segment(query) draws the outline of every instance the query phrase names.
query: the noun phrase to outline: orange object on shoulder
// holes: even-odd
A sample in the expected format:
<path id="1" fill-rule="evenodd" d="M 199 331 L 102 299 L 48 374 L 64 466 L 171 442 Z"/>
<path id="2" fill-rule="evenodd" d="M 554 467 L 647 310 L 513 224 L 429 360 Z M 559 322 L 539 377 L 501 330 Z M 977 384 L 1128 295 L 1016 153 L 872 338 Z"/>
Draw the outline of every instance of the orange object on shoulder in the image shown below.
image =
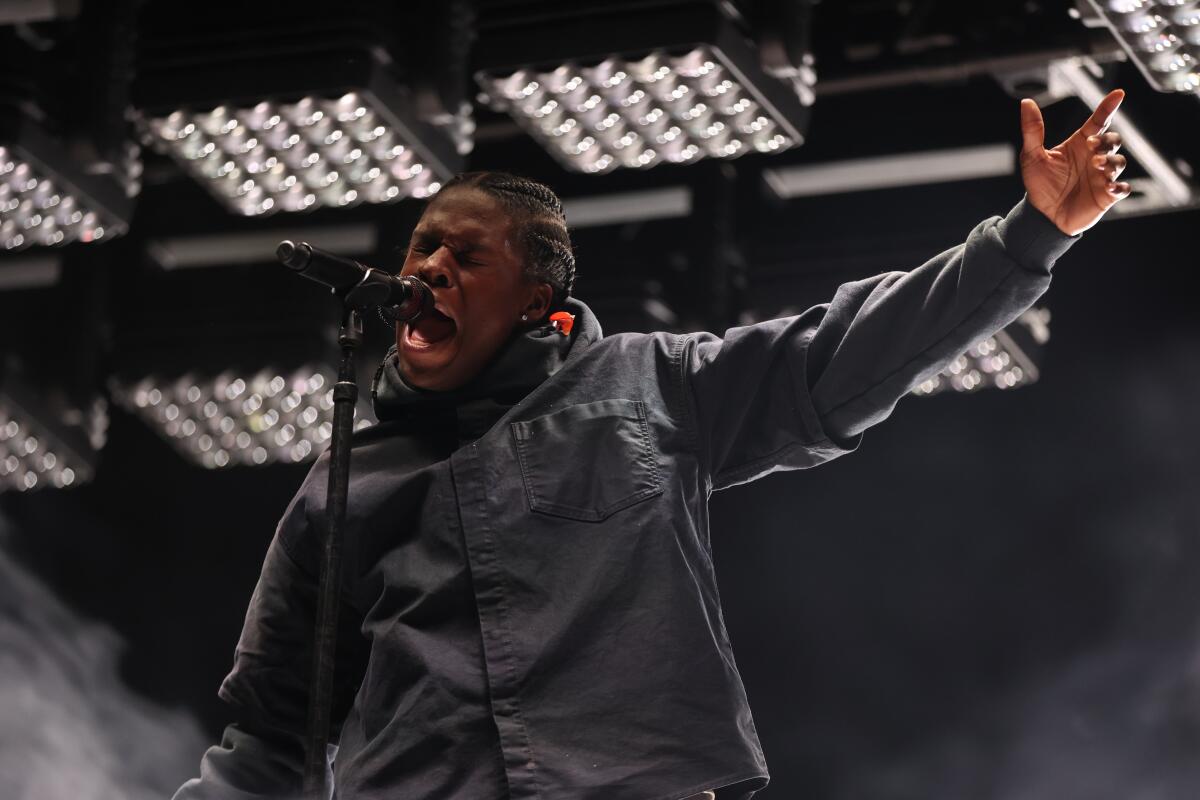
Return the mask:
<path id="1" fill-rule="evenodd" d="M 573 327 L 574 315 L 564 311 L 560 311 L 550 315 L 549 319 L 551 323 L 558 331 L 564 335 L 569 335 Z"/>

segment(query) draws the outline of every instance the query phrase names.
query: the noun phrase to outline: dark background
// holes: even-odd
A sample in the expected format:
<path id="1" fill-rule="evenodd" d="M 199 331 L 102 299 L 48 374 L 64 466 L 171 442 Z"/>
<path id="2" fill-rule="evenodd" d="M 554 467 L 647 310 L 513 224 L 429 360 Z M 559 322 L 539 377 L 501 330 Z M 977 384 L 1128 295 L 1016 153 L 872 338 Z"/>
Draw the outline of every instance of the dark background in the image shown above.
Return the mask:
<path id="1" fill-rule="evenodd" d="M 1191 798 L 1200 793 L 1200 491 L 1200 319 L 1194 309 L 1198 213 L 1193 210 L 1101 222 L 1060 261 L 1045 303 L 1053 315 L 1039 383 L 1018 390 L 904 399 L 891 419 L 867 433 L 860 451 L 815 471 L 780 474 L 713 496 L 712 533 L 726 616 L 773 777 L 765 798 Z M 197 720 L 210 743 L 228 720 L 214 693 L 229 665 L 247 601 L 276 521 L 308 466 L 206 471 L 186 463 L 140 421 L 115 406 L 96 480 L 75 490 L 0 495 L 0 540 L 18 563 L 50 587 L 72 616 L 117 632 L 115 676 L 133 694 Z M 531 142 L 515 134 L 479 142 L 468 166 L 510 169 L 548 181 L 567 197 L 641 186 L 689 184 L 700 208 L 715 185 L 737 198 L 727 218 L 746 263 L 740 307 L 758 316 L 828 300 L 839 281 L 907 268 L 959 241 L 984 217 L 1005 213 L 1022 195 L 1018 176 L 789 201 L 770 198 L 758 174 L 765 167 L 1018 140 L 1017 101 L 985 75 L 955 81 L 818 97 L 806 145 L 775 160 L 758 158 L 587 179 L 562 172 Z M 162 273 L 138 253 L 147 237 L 207 228 L 221 213 L 201 190 L 152 161 L 129 237 L 68 258 L 60 286 L 0 293 L 6 350 L 54 372 L 93 332 L 59 313 L 85 286 L 111 345 L 104 364 L 130 364 L 146 329 L 170 328 L 171 336 L 152 355 L 173 364 L 233 351 L 228 330 L 251 315 L 320 330 L 337 312 L 316 288 L 284 286 L 268 265 Z M 702 327 L 704 313 L 685 290 L 703 261 L 712 222 L 699 211 L 692 218 L 580 231 L 578 297 L 595 304 L 609 332 L 640 327 L 634 308 L 647 296 L 661 297 L 680 313 L 682 328 Z M 1195 158 L 1200 106 L 1193 98 L 1155 95 L 1128 64 L 1110 76 L 1128 91 L 1127 112 L 1181 158 Z M 387 237 L 403 240 L 419 206 L 344 211 L 345 218 L 374 220 Z M 1070 98 L 1046 109 L 1049 140 L 1062 139 L 1089 110 Z M 181 755 L 153 780 L 170 787 L 194 774 L 200 750 Z"/>

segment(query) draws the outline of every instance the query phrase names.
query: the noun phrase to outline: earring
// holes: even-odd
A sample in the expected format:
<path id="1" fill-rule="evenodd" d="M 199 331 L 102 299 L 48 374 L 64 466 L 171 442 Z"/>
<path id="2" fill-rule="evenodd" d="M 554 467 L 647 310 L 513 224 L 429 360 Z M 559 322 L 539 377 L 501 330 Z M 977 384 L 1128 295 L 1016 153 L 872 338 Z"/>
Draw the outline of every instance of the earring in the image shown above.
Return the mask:
<path id="1" fill-rule="evenodd" d="M 526 314 L 522 314 L 521 319 L 523 321 L 528 321 L 528 315 Z"/>

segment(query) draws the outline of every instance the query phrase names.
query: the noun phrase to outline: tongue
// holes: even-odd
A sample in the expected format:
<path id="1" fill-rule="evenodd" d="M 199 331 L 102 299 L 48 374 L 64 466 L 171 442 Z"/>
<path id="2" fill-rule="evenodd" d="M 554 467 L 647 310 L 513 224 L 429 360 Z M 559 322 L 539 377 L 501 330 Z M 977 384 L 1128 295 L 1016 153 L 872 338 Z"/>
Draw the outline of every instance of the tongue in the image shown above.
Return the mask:
<path id="1" fill-rule="evenodd" d="M 456 328 L 455 323 L 447 317 L 437 312 L 433 311 L 410 325 L 410 336 L 415 340 L 430 343 L 438 342 L 452 336 Z"/>

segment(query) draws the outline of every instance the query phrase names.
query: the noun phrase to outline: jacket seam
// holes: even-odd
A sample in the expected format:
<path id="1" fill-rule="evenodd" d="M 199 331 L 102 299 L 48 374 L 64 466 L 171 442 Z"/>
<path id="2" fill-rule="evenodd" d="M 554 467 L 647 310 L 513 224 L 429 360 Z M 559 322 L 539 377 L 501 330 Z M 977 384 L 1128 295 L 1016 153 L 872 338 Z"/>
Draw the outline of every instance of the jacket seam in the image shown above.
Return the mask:
<path id="1" fill-rule="evenodd" d="M 684 352 L 688 345 L 695 345 L 696 334 L 689 334 L 677 338 L 673 348 L 672 358 L 677 362 L 674 377 L 678 384 L 677 389 L 680 407 L 676 409 L 677 415 L 683 419 L 686 434 L 692 449 L 703 467 L 704 474 L 708 477 L 707 483 L 710 490 L 713 482 L 710 473 L 707 454 L 701 443 L 699 435 L 699 425 L 691 409 L 691 394 L 686 376 Z"/>
<path id="2" fill-rule="evenodd" d="M 524 748 L 528 755 L 529 784 L 535 798 L 542 797 L 537 776 L 537 760 L 532 741 L 519 700 L 521 690 L 515 670 L 516 652 L 511 632 L 507 582 L 499 565 L 499 555 L 494 540 L 494 531 L 485 513 L 482 528 L 483 536 L 495 574 L 493 579 L 496 585 L 498 622 L 505 652 L 504 668 L 512 695 L 513 716 L 522 733 Z M 475 450 L 477 446 L 473 444 L 471 449 Z"/>
<path id="3" fill-rule="evenodd" d="M 764 464 L 771 463 L 777 463 L 781 457 L 797 449 L 808 449 L 824 443 L 837 444 L 826 437 L 811 441 L 800 440 L 788 443 L 765 455 L 722 470 L 715 476 L 723 479 L 717 482 L 723 484 L 728 480 L 735 480 L 744 473 L 753 471 Z"/>
<path id="4" fill-rule="evenodd" d="M 513 438 L 518 457 L 518 461 L 521 472 L 527 500 L 531 511 L 536 510 L 537 504 L 536 498 L 529 480 L 525 479 L 526 474 L 530 472 L 522 441 L 519 435 L 516 427 L 516 423 L 510 423 L 509 426 L 510 433 Z"/>
<path id="5" fill-rule="evenodd" d="M 831 407 L 823 413 L 818 412 L 820 417 L 825 418 L 870 393 L 909 367 L 951 336 L 970 321 L 999 291 L 1019 269 L 1023 272 L 1033 272 L 1023 268 L 1013 258 L 1013 264 L 988 293 L 946 333 L 925 347 L 916 354 L 871 385 L 847 399 Z"/>

